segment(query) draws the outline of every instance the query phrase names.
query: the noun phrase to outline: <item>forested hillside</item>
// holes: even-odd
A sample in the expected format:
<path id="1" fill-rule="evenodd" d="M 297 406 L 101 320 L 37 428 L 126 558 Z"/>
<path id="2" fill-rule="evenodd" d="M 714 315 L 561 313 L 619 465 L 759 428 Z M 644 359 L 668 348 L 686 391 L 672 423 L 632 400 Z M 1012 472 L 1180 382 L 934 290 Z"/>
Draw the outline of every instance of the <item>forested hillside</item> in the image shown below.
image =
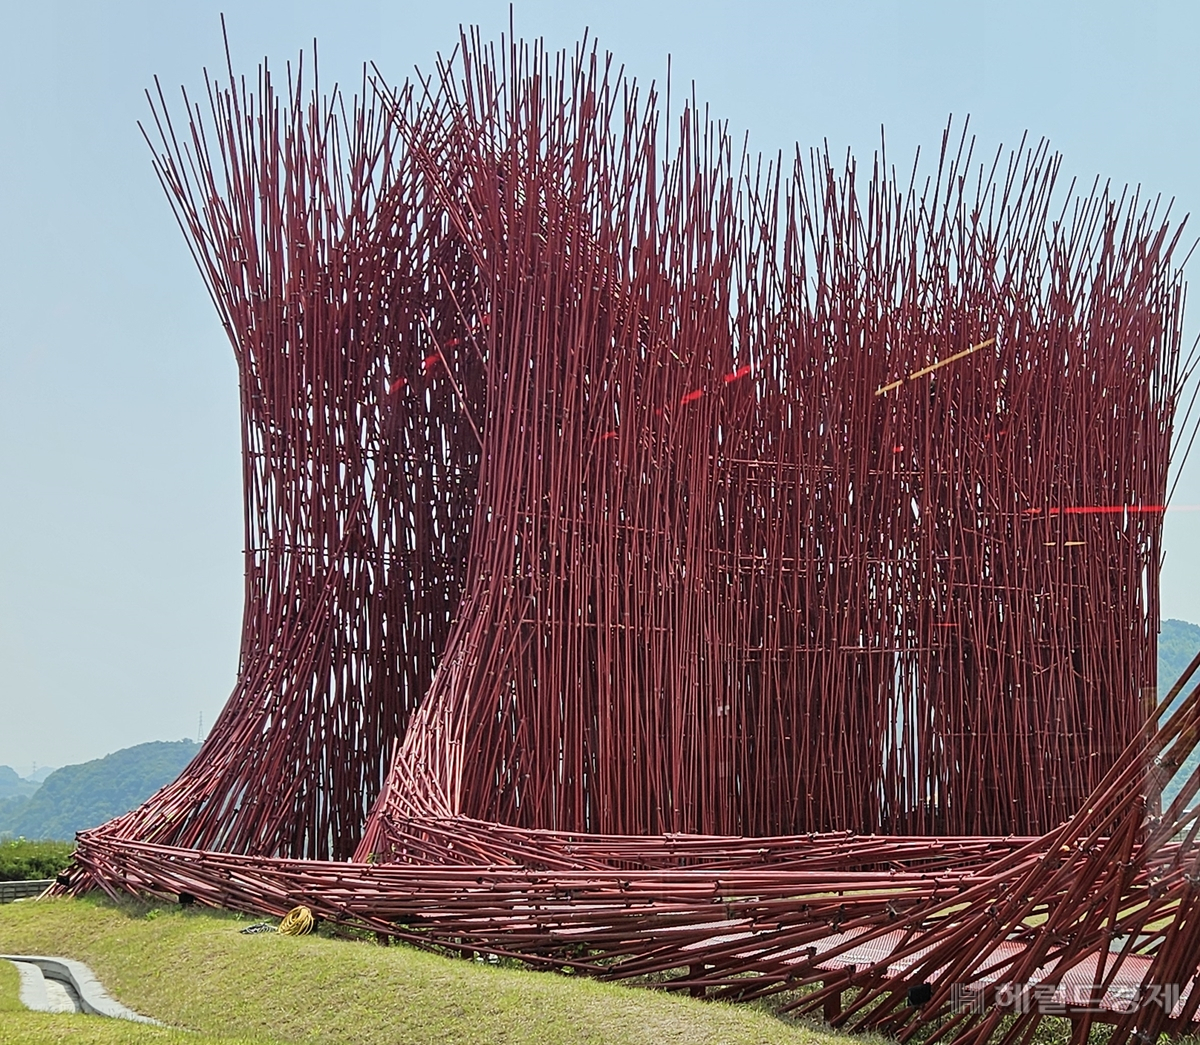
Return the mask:
<path id="1" fill-rule="evenodd" d="M 1159 638 L 1158 655 L 1158 688 L 1160 693 L 1165 694 L 1200 650 L 1200 626 L 1180 620 L 1169 619 L 1162 622 Z"/>
<path id="2" fill-rule="evenodd" d="M 121 750 L 100 759 L 55 770 L 30 797 L 18 796 L 0 801 L 0 834 L 36 839 L 72 839 L 77 831 L 97 826 L 135 807 L 159 789 L 174 780 L 199 749 L 199 745 L 189 739 L 175 742 L 152 742 Z"/>
<path id="3" fill-rule="evenodd" d="M 0 800 L 10 799 L 16 797 L 28 797 L 38 790 L 39 785 L 31 780 L 20 777 L 10 766 L 0 766 Z"/>

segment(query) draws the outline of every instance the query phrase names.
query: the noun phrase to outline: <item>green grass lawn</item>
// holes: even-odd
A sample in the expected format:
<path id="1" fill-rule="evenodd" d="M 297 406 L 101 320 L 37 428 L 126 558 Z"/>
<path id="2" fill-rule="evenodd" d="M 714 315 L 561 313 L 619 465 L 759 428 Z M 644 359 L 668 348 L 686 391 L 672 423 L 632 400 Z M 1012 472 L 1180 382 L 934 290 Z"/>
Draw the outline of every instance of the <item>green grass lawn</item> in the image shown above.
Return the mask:
<path id="1" fill-rule="evenodd" d="M 78 1043 L 82 1045 L 119 1045 L 143 1043 L 181 1045 L 186 1042 L 195 1045 L 237 1045 L 240 1041 L 249 1044 L 254 1039 L 197 1034 L 182 1030 L 137 1026 L 126 1022 L 94 1017 L 54 1015 L 30 1012 L 21 1005 L 18 999 L 19 980 L 16 968 L 7 962 L 0 962 L 0 1044 L 5 1045 L 56 1045 L 60 1043 Z"/>
<path id="2" fill-rule="evenodd" d="M 93 1017 L 31 1014 L 17 1004 L 17 977 L 11 965 L 0 963 L 0 1044 L 41 1045 L 57 1042 L 188 1043 L 296 1042 L 398 1045 L 405 1043 L 475 1043 L 525 1045 L 573 1045 L 577 1043 L 805 1043 L 815 1045 L 865 1041 L 785 1021 L 755 1008 L 711 1003 L 634 987 L 600 983 L 583 978 L 446 958 L 412 948 L 319 937 L 287 938 L 274 934 L 240 935 L 246 920 L 209 911 L 123 907 L 88 899 L 31 901 L 0 905 L 0 953 L 41 953 L 71 957 L 88 963 L 114 998 L 174 1029 L 148 1027 Z"/>

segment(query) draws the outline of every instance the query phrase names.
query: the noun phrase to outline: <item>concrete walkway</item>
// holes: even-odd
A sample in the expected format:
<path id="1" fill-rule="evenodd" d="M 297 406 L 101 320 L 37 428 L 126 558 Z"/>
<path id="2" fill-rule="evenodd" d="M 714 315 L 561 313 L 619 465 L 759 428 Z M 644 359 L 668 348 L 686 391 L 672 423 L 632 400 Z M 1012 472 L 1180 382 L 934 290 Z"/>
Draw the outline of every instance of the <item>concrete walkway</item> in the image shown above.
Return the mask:
<path id="1" fill-rule="evenodd" d="M 154 1024 L 158 1021 L 139 1015 L 111 998 L 88 967 L 82 963 L 67 958 L 29 955 L 0 955 L 0 959 L 14 962 L 20 977 L 20 1000 L 26 1007 L 36 1011 L 55 1013 L 83 1013 Z"/>

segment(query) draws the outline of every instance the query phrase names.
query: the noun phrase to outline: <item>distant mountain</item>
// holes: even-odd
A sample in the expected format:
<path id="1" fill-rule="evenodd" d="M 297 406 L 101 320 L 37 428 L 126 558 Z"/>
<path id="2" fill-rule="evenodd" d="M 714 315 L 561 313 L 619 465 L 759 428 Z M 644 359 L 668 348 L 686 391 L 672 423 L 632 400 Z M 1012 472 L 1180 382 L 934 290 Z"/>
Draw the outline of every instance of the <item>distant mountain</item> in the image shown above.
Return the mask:
<path id="1" fill-rule="evenodd" d="M 0 800 L 9 799 L 17 797 L 28 797 L 37 791 L 40 783 L 20 777 L 10 766 L 0 765 Z"/>
<path id="2" fill-rule="evenodd" d="M 1188 666 L 1200 649 L 1200 626 L 1180 620 L 1169 619 L 1162 621 L 1158 649 L 1158 689 L 1161 694 L 1165 694 Z"/>
<path id="3" fill-rule="evenodd" d="M 16 815 L 27 802 L 30 796 L 38 790 L 39 783 L 20 777 L 11 767 L 0 765 L 0 824 Z"/>
<path id="4" fill-rule="evenodd" d="M 5 833 L 3 825 L 16 818 L 30 799 L 26 796 L 18 796 L 7 798 L 0 798 L 0 837 Z"/>
<path id="5" fill-rule="evenodd" d="M 1164 697 L 1200 650 L 1200 626 L 1179 620 L 1164 620 L 1161 625 L 1158 656 L 1158 693 Z M 1163 795 L 1165 802 L 1174 797 L 1200 761 L 1200 746 L 1188 756 L 1170 781 L 1164 786 Z M 1172 704 L 1176 708 L 1196 684 L 1198 680 L 1194 677 Z"/>
<path id="6" fill-rule="evenodd" d="M 0 800 L 0 833 L 32 839 L 73 839 L 76 832 L 92 828 L 134 808 L 160 788 L 174 780 L 200 748 L 191 739 L 174 742 L 152 742 L 120 750 L 100 759 L 54 770 L 29 797 L 22 795 Z"/>

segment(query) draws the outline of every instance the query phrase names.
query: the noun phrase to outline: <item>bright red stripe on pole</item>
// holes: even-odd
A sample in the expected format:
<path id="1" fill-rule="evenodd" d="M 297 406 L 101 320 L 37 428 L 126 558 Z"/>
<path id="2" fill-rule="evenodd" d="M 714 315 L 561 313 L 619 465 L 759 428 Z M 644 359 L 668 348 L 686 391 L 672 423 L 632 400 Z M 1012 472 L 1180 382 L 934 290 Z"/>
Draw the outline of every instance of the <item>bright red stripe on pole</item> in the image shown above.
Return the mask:
<path id="1" fill-rule="evenodd" d="M 1087 506 L 1051 507 L 1046 509 L 1036 508 L 1025 509 L 1023 514 L 1030 515 L 1044 514 L 1048 516 L 1062 515 L 1123 514 L 1127 513 L 1132 514 L 1144 513 L 1149 514 L 1161 513 L 1168 510 L 1168 506 L 1162 505 L 1094 505 Z"/>

